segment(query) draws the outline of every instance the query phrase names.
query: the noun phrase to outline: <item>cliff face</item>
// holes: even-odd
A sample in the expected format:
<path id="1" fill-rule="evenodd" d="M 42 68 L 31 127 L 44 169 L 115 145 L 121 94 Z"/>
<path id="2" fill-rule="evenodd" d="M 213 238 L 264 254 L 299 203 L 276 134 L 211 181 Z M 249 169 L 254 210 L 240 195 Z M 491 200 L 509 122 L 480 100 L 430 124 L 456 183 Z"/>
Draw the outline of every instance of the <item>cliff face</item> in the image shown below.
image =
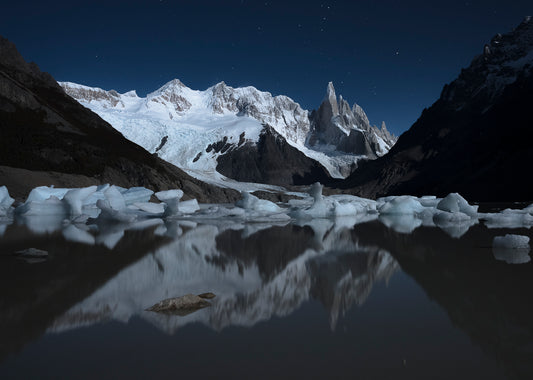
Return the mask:
<path id="1" fill-rule="evenodd" d="M 515 200 L 532 200 L 533 177 L 526 174 L 525 169 L 533 159 L 533 115 L 530 110 L 533 93 L 533 22 L 527 19 L 509 34 L 495 36 L 489 45 L 484 46 L 483 53 L 474 59 L 469 67 L 463 70 L 457 79 L 444 87 L 441 96 L 429 109 L 425 110 L 415 124 L 401 136 L 389 153 L 376 161 L 365 163 L 343 182 L 336 185 L 353 193 L 373 197 L 392 194 L 411 194 L 416 195 L 433 194 L 441 196 L 451 192 L 460 192 L 468 199 L 476 201 Z"/>
<path id="2" fill-rule="evenodd" d="M 38 185 L 63 185 L 66 181 L 71 186 L 81 185 L 110 182 L 122 186 L 142 186 L 157 190 L 172 188 L 182 188 L 188 196 L 204 201 L 223 201 L 236 198 L 236 193 L 205 184 L 192 178 L 176 167 L 152 155 L 139 146 L 129 141 L 98 116 L 67 95 L 49 74 L 41 72 L 35 63 L 26 63 L 11 42 L 0 36 L 0 166 L 4 167 L 3 172 L 12 174 L 3 178 L 3 185 L 14 185 L 21 194 Z M 15 168 L 41 172 L 38 180 L 31 180 L 35 177 Z"/>
<path id="3" fill-rule="evenodd" d="M 217 171 L 226 176 L 240 181 L 273 183 L 284 185 L 304 185 L 316 182 L 328 183 L 331 179 L 326 169 L 317 162 L 309 158 L 293 147 L 271 127 L 266 126 L 256 144 L 245 144 L 241 146 L 228 146 L 227 153 L 218 157 Z M 224 151 L 226 146 L 220 144 L 219 148 Z"/>

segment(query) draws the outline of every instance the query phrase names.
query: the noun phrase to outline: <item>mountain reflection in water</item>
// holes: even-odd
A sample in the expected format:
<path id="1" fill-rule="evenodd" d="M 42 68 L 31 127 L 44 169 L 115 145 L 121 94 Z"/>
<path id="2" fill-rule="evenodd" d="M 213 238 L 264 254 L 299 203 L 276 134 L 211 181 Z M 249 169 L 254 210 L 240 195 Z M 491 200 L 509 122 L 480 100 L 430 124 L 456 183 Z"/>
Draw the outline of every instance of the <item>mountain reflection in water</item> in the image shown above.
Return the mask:
<path id="1" fill-rule="evenodd" d="M 231 327 L 253 327 L 277 317 L 287 318 L 317 301 L 329 318 L 329 330 L 335 335 L 341 319 L 353 316 L 354 309 L 364 311 L 366 301 L 372 298 L 373 286 L 386 284 L 400 274 L 400 282 L 406 272 L 430 298 L 418 302 L 435 302 L 444 309 L 451 323 L 460 329 L 484 352 L 485 360 L 495 367 L 484 369 L 494 378 L 501 378 L 500 368 L 507 378 L 529 378 L 533 373 L 533 308 L 527 290 L 533 288 L 533 267 L 531 263 L 514 265 L 496 259 L 491 247 L 493 237 L 504 234 L 510 230 L 489 229 L 482 225 L 450 226 L 448 230 L 421 226 L 411 228 L 409 223 L 396 220 L 359 222 L 353 219 L 313 220 L 299 224 L 198 224 L 191 221 L 164 222 L 156 219 L 133 225 L 89 226 L 63 226 L 58 230 L 47 226 L 58 225 L 33 220 L 19 225 L 3 225 L 0 238 L 2 295 L 0 303 L 0 359 L 5 363 L 7 374 L 14 357 L 24 356 L 25 347 L 48 336 L 56 336 L 106 322 L 128 323 L 141 319 L 169 336 L 199 323 L 214 331 L 224 331 Z M 217 296 L 210 307 L 185 316 L 165 315 L 144 310 L 164 298 L 213 291 Z M 30 264 L 12 254 L 30 246 L 50 252 L 45 262 Z M 421 366 L 417 372 L 393 373 L 399 377 L 425 374 Z M 512 232 L 532 236 L 528 229 L 516 229 Z M 379 316 L 394 322 L 395 315 Z M 421 316 L 413 315 L 413 324 Z"/>

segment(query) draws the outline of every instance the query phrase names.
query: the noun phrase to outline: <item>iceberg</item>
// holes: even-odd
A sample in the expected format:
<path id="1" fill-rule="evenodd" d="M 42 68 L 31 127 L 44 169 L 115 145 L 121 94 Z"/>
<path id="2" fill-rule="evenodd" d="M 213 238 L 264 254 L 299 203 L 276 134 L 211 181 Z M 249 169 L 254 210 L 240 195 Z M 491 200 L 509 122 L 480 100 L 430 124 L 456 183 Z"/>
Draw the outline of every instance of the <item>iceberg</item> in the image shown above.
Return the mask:
<path id="1" fill-rule="evenodd" d="M 378 203 L 382 203 L 378 208 L 380 215 L 415 215 L 424 211 L 424 207 L 422 205 L 416 197 L 410 196 L 404 195 L 406 196 L 397 196 L 378 199 Z"/>
<path id="2" fill-rule="evenodd" d="M 463 197 L 457 193 L 450 193 L 437 204 L 437 209 L 443 211 L 454 213 L 461 212 L 471 217 L 477 217 L 478 206 L 469 205 L 467 201 Z"/>
<path id="3" fill-rule="evenodd" d="M 6 186 L 1 186 L 0 189 L 0 216 L 4 216 L 7 215 L 8 211 L 14 202 L 14 199 L 10 197 L 8 190 Z"/>
<path id="4" fill-rule="evenodd" d="M 83 202 L 97 190 L 97 186 L 91 186 L 86 188 L 74 189 L 68 190 L 63 197 L 63 201 L 67 204 L 70 213 L 70 217 L 74 218 L 82 215 L 82 210 Z"/>
<path id="5" fill-rule="evenodd" d="M 164 216 L 174 216 L 179 214 L 179 201 L 184 195 L 183 191 L 178 189 L 163 191 L 155 193 L 155 195 L 159 200 L 165 204 Z"/>

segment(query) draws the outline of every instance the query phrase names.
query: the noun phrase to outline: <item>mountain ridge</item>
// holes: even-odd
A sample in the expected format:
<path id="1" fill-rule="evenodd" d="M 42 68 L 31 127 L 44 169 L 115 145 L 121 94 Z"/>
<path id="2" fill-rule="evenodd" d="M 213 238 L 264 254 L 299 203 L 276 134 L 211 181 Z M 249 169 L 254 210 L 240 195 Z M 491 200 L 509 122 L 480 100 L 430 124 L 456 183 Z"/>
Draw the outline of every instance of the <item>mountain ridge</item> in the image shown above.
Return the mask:
<path id="1" fill-rule="evenodd" d="M 533 22 L 527 17 L 519 26 L 509 33 L 496 35 L 460 74 L 456 80 L 444 86 L 440 98 L 429 108 L 424 110 L 418 120 L 400 138 L 388 154 L 374 161 L 365 162 L 344 181 L 337 182 L 333 185 L 341 190 L 368 197 L 403 194 L 422 195 L 431 194 L 443 196 L 451 192 L 459 192 L 469 199 L 477 201 L 528 201 L 533 199 L 531 191 L 533 180 L 523 172 L 528 163 L 533 161 L 533 150 L 530 145 L 533 138 L 533 116 L 530 111 L 533 88 Z"/>
<path id="2" fill-rule="evenodd" d="M 310 174 L 318 162 L 333 178 L 342 178 L 349 174 L 361 159 L 371 159 L 383 154 L 395 143 L 397 137 L 390 135 L 383 123 L 382 129 L 371 126 L 361 107 L 354 105 L 358 119 L 349 106 L 338 109 L 330 116 L 346 120 L 341 124 L 328 121 L 325 129 L 345 128 L 343 134 L 357 128 L 361 143 L 349 145 L 343 140 L 335 146 L 313 137 L 318 130 L 308 111 L 301 108 L 299 104 L 285 95 L 272 96 L 269 92 L 262 92 L 251 86 L 234 88 L 221 82 L 203 91 L 190 89 L 178 79 L 173 79 L 145 97 L 139 97 L 131 91 L 122 95 L 113 90 L 109 91 L 68 82 L 60 82 L 66 93 L 99 114 L 128 138 L 202 180 L 211 180 L 224 172 L 221 162 L 235 161 L 235 158 L 220 156 L 237 154 L 242 138 L 248 143 L 257 144 L 264 128 L 269 127 L 286 141 L 289 151 L 293 148 L 307 156 L 305 166 Z M 263 178 L 244 178 L 240 175 L 239 180 L 256 181 L 279 185 L 294 185 L 292 181 L 279 181 L 267 176 Z M 215 155 L 207 151 L 207 147 L 223 141 L 233 147 Z M 324 180 L 324 176 L 320 175 L 315 178 L 308 176 L 310 181 Z M 336 98 L 333 84 L 329 83 L 328 90 Z M 160 149 L 162 140 L 166 137 L 166 145 Z M 193 149 L 191 140 L 197 143 Z M 291 162 L 287 162 L 287 167 L 291 167 Z M 246 168 L 247 173 L 254 168 Z M 295 157 L 298 153 L 289 155 Z M 340 102 L 344 107 L 345 101 Z"/>

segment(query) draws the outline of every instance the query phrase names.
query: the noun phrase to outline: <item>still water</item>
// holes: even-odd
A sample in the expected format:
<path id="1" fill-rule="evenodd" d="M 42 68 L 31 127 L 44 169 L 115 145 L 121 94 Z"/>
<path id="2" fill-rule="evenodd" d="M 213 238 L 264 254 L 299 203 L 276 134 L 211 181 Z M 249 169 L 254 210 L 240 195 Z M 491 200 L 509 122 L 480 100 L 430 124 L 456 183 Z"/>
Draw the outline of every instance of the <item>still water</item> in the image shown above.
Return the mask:
<path id="1" fill-rule="evenodd" d="M 66 226 L 62 230 L 47 229 L 44 222 L 0 225 L 0 378 L 99 378 L 342 378 L 361 379 L 406 378 L 533 379 L 533 263 L 509 264 L 515 253 L 493 251 L 492 238 L 511 232 L 532 237 L 531 229 L 497 230 L 478 224 L 459 231 L 420 226 L 413 231 L 376 220 L 368 222 L 339 219 L 283 224 L 240 224 L 149 221 L 140 225 Z M 154 313 L 144 310 L 162 299 L 206 292 L 216 293 L 211 306 L 184 316 Z M 47 252 L 49 256 L 25 258 L 13 253 L 33 247 Z"/>

